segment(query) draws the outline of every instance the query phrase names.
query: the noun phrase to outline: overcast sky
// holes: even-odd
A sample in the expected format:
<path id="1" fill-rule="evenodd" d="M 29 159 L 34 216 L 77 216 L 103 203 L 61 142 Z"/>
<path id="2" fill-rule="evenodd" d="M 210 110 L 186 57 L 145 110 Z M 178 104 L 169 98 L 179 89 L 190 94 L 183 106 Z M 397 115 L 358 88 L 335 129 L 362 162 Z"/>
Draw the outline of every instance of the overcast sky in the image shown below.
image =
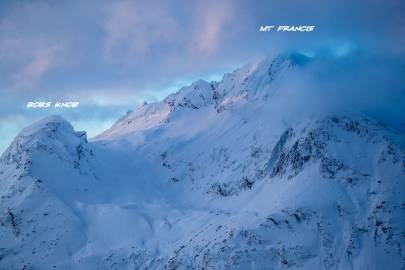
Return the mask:
<path id="1" fill-rule="evenodd" d="M 340 53 L 355 50 L 403 58 L 405 50 L 405 3 L 399 0 L 335 1 L 246 1 L 203 0 L 193 1 L 0 1 L 0 151 L 2 152 L 21 128 L 48 114 L 63 114 L 78 130 L 83 129 L 93 136 L 107 128 L 128 110 L 133 109 L 142 101 L 156 101 L 197 79 L 220 80 L 223 73 L 267 55 L 289 50 L 307 52 L 323 49 Z M 26 108 L 27 101 L 66 101 L 80 101 L 79 107 L 75 109 L 44 109 L 30 110 Z M 260 25 L 315 25 L 315 31 L 306 33 L 290 33 L 259 32 Z"/>

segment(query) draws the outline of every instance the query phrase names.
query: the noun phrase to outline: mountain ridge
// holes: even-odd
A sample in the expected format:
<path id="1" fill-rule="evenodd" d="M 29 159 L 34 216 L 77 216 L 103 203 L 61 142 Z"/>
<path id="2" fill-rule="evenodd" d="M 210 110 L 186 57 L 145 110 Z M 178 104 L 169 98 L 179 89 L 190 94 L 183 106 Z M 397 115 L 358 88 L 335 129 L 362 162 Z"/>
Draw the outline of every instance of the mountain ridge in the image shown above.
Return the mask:
<path id="1" fill-rule="evenodd" d="M 299 53 L 294 52 L 282 54 L 275 58 L 268 58 L 257 64 L 249 64 L 241 68 L 236 69 L 233 73 L 229 73 L 225 74 L 220 82 L 199 80 L 193 82 L 190 86 L 182 87 L 176 92 L 169 95 L 161 101 L 150 103 L 143 103 L 134 111 L 130 112 L 119 120 L 109 129 L 96 136 L 95 139 L 102 139 L 117 133 L 114 129 L 127 132 L 131 132 L 126 125 L 134 124 L 134 129 L 147 129 L 163 123 L 167 122 L 176 117 L 176 112 L 181 118 L 181 111 L 189 109 L 194 110 L 211 105 L 219 112 L 229 106 L 235 100 L 242 98 L 247 98 L 247 95 L 255 96 L 255 90 L 259 89 L 275 79 L 276 74 L 292 67 L 305 65 L 311 58 Z M 254 80 L 256 77 L 262 77 L 267 79 L 260 82 L 260 85 L 249 86 L 248 80 Z M 139 118 L 145 125 L 138 124 Z M 268 76 L 263 76 L 263 73 L 268 73 Z"/>

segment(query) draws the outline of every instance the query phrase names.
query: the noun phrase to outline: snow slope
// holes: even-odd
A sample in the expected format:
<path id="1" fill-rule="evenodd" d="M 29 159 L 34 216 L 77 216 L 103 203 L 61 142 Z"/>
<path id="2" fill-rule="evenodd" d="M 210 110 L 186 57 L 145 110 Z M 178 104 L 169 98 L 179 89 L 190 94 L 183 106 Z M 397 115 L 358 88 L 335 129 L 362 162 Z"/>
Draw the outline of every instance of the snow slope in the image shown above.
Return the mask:
<path id="1" fill-rule="evenodd" d="M 111 128 L 88 142 L 84 132 L 76 132 L 66 120 L 56 116 L 49 117 L 23 130 L 3 154 L 0 161 L 0 244 L 0 269 L 271 269 L 405 269 L 405 263 L 405 155 L 403 134 L 359 112 L 335 108 L 328 110 L 305 102 L 318 99 L 314 96 L 303 99 L 299 91 L 314 73 L 312 58 L 296 53 L 289 53 L 244 67 L 224 76 L 221 82 L 198 81 L 157 103 L 144 104 L 117 121 Z"/>

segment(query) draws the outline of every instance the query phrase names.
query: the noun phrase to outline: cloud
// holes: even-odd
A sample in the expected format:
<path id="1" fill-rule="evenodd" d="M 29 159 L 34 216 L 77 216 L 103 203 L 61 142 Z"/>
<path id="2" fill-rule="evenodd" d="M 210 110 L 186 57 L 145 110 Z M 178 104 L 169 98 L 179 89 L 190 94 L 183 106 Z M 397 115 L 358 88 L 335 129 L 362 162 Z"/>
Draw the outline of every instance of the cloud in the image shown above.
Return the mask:
<path id="1" fill-rule="evenodd" d="M 62 61 L 59 58 L 61 50 L 62 52 L 62 47 L 56 45 L 52 45 L 47 47 L 40 47 L 32 50 L 32 54 L 31 58 L 23 67 L 23 68 L 14 75 L 14 80 L 15 82 L 14 87 L 17 89 L 31 88 L 36 87 L 46 73 L 56 66 Z"/>
<path id="2" fill-rule="evenodd" d="M 300 1 L 244 0 L 152 1 L 117 1 L 101 2 L 87 1 L 68 1 L 55 3 L 51 1 L 0 1 L 0 94 L 4 95 L 0 100 L 0 108 L 7 108 L 7 112 L 0 110 L 0 117 L 9 114 L 26 116 L 27 112 L 20 108 L 30 99 L 68 99 L 77 100 L 83 104 L 74 115 L 89 119 L 88 114 L 94 114 L 96 118 L 111 118 L 142 101 L 154 101 L 162 98 L 169 92 L 197 78 L 208 78 L 208 74 L 222 74 L 258 58 L 289 50 L 293 50 L 310 53 L 322 48 L 335 51 L 336 55 L 344 56 L 356 49 L 366 55 L 383 55 L 405 61 L 405 2 L 398 0 L 350 0 L 332 1 L 318 0 Z M 316 31 L 309 33 L 259 33 L 259 25 L 281 25 L 307 24 L 316 25 Z M 392 99 L 386 99 L 386 104 L 396 102 Z"/>
<path id="3" fill-rule="evenodd" d="M 148 69 L 152 67 L 161 69 L 172 73 L 174 65 L 177 71 L 190 70 L 190 60 L 192 60 L 194 69 L 204 65 L 203 61 L 217 54 L 229 43 L 229 39 L 235 36 L 241 24 L 237 24 L 240 11 L 238 1 L 217 1 L 209 0 L 192 2 L 186 1 L 175 1 L 169 5 L 165 2 L 147 1 L 118 1 L 105 7 L 106 15 L 103 25 L 105 36 L 103 47 L 106 59 L 134 65 L 142 65 Z"/>
<path id="4" fill-rule="evenodd" d="M 221 44 L 228 35 L 232 33 L 233 29 L 231 28 L 237 26 L 235 15 L 236 2 L 226 1 L 217 1 L 209 0 L 211 1 L 200 2 L 195 9 L 192 16 L 194 20 L 192 24 L 194 31 L 193 30 L 190 44 L 188 46 L 192 54 L 196 54 L 200 56 L 209 56 L 218 50 Z"/>
<path id="5" fill-rule="evenodd" d="M 2 60 L 0 67 L 5 78 L 4 82 L 8 83 L 7 88 L 11 91 L 26 92 L 39 86 L 44 76 L 54 68 L 63 62 L 64 44 L 64 40 L 53 36 L 47 36 L 45 30 L 38 33 L 38 25 L 32 24 L 33 17 L 36 11 L 40 11 L 45 7 L 41 5 L 36 6 L 20 4 L 16 4 L 17 7 L 9 8 L 8 12 L 0 20 L 0 57 Z M 39 16 L 38 22 L 44 19 Z"/>
<path id="6" fill-rule="evenodd" d="M 339 55 L 332 51 L 321 50 L 313 53 L 312 60 L 301 68 L 297 68 L 288 75 L 288 80 L 283 80 L 277 93 L 272 98 L 272 110 L 274 114 L 281 111 L 285 120 L 291 124 L 301 121 L 304 116 L 314 116 L 335 114 L 348 116 L 359 115 L 373 118 L 398 129 L 403 129 L 405 122 L 405 79 L 402 75 L 405 69 L 405 62 L 395 57 L 379 54 L 365 54 L 361 51 L 354 50 L 343 55 Z"/>
<path id="7" fill-rule="evenodd" d="M 131 56 L 138 57 L 144 56 L 150 54 L 154 48 L 160 48 L 172 45 L 176 42 L 176 38 L 180 35 L 177 22 L 174 17 L 163 5 L 150 1 L 116 1 L 108 9 L 110 10 L 104 24 L 104 28 L 106 32 L 105 44 L 104 45 L 105 55 L 109 58 L 119 58 Z M 121 50 L 125 50 L 128 54 L 122 55 Z"/>

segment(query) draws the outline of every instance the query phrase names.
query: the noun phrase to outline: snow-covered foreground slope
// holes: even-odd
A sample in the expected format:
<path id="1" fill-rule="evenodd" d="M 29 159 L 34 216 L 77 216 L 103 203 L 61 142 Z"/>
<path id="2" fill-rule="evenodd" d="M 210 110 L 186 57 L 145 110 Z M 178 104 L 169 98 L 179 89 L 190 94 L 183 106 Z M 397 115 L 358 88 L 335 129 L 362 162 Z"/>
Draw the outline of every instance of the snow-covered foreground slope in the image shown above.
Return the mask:
<path id="1" fill-rule="evenodd" d="M 144 104 L 121 119 L 108 130 L 88 143 L 84 132 L 75 132 L 69 123 L 60 117 L 49 117 L 23 130 L 1 157 L 0 166 L 1 223 L 0 232 L 0 269 L 285 269 L 405 269 L 405 166 L 404 135 L 362 114 L 336 107 L 328 111 L 307 101 L 320 98 L 298 94 L 304 83 L 311 80 L 313 59 L 299 54 L 288 54 L 247 66 L 225 76 L 221 82 L 198 81 L 157 103 Z"/>

